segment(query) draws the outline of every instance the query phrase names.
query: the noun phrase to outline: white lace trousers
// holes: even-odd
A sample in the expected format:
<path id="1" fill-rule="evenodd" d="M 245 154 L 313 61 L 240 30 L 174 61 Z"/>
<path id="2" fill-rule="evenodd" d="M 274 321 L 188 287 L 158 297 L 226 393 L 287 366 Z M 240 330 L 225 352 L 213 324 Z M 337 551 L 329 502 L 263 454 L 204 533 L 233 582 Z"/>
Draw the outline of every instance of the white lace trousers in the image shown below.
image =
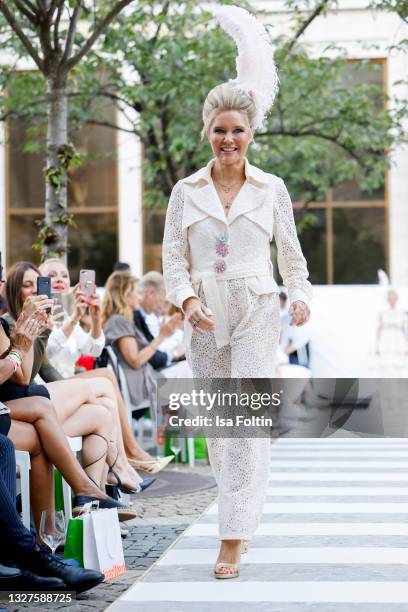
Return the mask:
<path id="1" fill-rule="evenodd" d="M 278 294 L 273 293 L 258 295 L 248 288 L 245 278 L 225 281 L 222 289 L 231 338 L 229 345 L 217 350 L 213 333 L 207 333 L 203 336 L 193 333 L 191 344 L 187 349 L 187 356 L 193 372 L 193 376 L 199 378 L 272 378 L 275 373 L 275 355 L 279 337 L 280 322 Z M 208 438 L 207 442 L 211 466 L 219 489 L 218 510 L 220 539 L 251 539 L 258 525 L 261 516 L 268 483 L 270 455 L 270 438 Z M 205 303 L 204 295 L 200 294 L 200 298 Z"/>

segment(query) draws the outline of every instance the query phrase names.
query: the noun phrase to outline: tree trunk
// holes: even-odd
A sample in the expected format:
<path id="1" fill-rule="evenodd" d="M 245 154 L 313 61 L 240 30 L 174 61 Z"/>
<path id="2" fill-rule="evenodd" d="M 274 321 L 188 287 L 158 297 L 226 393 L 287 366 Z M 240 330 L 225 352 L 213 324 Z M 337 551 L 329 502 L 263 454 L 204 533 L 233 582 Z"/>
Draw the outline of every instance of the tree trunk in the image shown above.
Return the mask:
<path id="1" fill-rule="evenodd" d="M 44 244 L 45 257 L 58 256 L 66 259 L 67 245 L 67 225 L 58 221 L 67 210 L 67 174 L 57 154 L 64 150 L 67 144 L 67 130 L 68 114 L 66 88 L 67 81 L 65 76 L 52 76 L 47 79 L 47 91 L 49 96 L 47 114 L 48 118 L 47 137 L 47 165 L 46 188 L 45 220 L 49 230 L 49 238 Z"/>

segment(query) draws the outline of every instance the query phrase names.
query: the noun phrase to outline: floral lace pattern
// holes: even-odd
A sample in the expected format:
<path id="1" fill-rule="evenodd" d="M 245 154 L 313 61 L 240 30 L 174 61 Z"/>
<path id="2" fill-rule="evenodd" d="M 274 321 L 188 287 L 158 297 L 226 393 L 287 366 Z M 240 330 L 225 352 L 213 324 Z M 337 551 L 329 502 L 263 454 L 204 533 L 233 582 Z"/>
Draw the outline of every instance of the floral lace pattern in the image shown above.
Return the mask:
<path id="1" fill-rule="evenodd" d="M 273 235 L 277 244 L 279 269 L 292 302 L 297 300 L 310 301 L 311 291 L 306 264 L 297 236 L 290 197 L 282 180 L 272 175 L 261 175 L 269 178 L 261 187 L 247 181 L 236 200 L 226 221 L 211 198 L 214 191 L 205 186 L 194 193 L 196 187 L 180 181 L 174 187 L 168 207 L 163 244 L 163 267 L 168 299 L 180 307 L 188 297 L 196 295 L 207 305 L 202 282 L 191 282 L 190 271 L 198 273 L 198 278 L 216 275 L 217 299 L 222 306 L 223 324 L 227 327 L 230 339 L 227 345 L 218 348 L 213 332 L 202 335 L 193 332 L 186 349 L 187 357 L 195 378 L 272 378 L 275 372 L 275 358 L 280 326 L 278 288 L 273 279 L 255 271 L 253 277 L 242 274 L 243 266 L 251 265 L 256 270 L 261 270 L 270 265 L 270 240 Z M 265 438 L 208 438 L 210 460 L 219 488 L 219 522 L 221 539 L 250 539 L 257 526 L 262 510 L 268 481 L 270 440 Z M 225 279 L 224 271 L 231 275 L 231 270 L 238 270 L 236 275 Z"/>

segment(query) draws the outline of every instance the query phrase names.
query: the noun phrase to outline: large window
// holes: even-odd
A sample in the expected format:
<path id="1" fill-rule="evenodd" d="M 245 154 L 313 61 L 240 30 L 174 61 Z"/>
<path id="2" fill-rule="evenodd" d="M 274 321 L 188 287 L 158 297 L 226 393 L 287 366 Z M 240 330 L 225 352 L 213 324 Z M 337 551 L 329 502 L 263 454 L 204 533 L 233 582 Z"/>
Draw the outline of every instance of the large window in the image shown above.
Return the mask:
<path id="1" fill-rule="evenodd" d="M 77 131 L 70 130 L 70 138 L 75 144 L 78 150 L 87 155 L 87 161 L 70 174 L 68 190 L 68 205 L 70 212 L 74 213 L 77 225 L 77 229 L 69 229 L 68 238 L 71 247 L 68 258 L 73 283 L 77 281 L 80 268 L 91 268 L 96 270 L 97 284 L 103 284 L 110 273 L 117 258 L 118 246 L 118 177 L 116 157 L 116 132 L 112 129 L 100 125 L 93 126 L 89 125 Z M 27 120 L 20 119 L 8 124 L 7 171 L 7 197 L 6 214 L 8 266 L 17 261 L 25 259 L 39 264 L 39 255 L 32 250 L 32 245 L 36 240 L 38 229 L 35 221 L 44 217 L 45 188 L 43 170 L 45 164 L 44 153 L 25 152 L 24 147 L 27 140 L 27 131 L 32 125 Z M 104 101 L 97 110 L 99 119 L 103 119 L 110 123 L 115 123 L 115 109 L 111 102 Z"/>
<path id="2" fill-rule="evenodd" d="M 311 281 L 316 284 L 369 284 L 377 282 L 377 269 L 388 270 L 388 206 L 386 194 L 386 184 L 375 192 L 367 193 L 361 191 L 355 181 L 346 181 L 327 194 L 324 201 L 310 204 L 308 210 L 315 215 L 314 222 L 307 224 L 300 237 L 303 250 L 308 263 Z M 368 63 L 367 68 L 362 75 L 365 82 L 384 88 L 386 65 L 385 60 L 375 60 Z M 300 222 L 307 213 L 299 204 L 295 203 L 295 219 Z"/>

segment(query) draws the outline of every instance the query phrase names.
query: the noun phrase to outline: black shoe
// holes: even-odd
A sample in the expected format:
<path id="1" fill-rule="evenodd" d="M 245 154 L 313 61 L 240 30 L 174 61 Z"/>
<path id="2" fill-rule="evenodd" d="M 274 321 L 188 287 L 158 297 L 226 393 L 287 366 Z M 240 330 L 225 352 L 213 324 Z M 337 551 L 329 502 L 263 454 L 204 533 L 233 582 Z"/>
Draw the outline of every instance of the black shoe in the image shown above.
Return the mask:
<path id="1" fill-rule="evenodd" d="M 92 502 L 99 501 L 99 509 L 122 508 L 127 508 L 124 504 L 116 500 L 109 497 L 105 499 L 101 499 L 91 496 L 80 495 L 75 497 L 74 496 L 73 505 L 74 509 L 81 508 L 86 504 Z"/>
<path id="2" fill-rule="evenodd" d="M 45 550 L 36 545 L 31 551 L 27 552 L 18 559 L 19 566 L 31 571 L 34 570 L 44 576 L 53 577 L 65 583 L 67 590 L 81 593 L 92 588 L 101 583 L 104 579 L 104 575 L 97 571 L 89 569 L 79 568 L 67 565 Z"/>
<path id="3" fill-rule="evenodd" d="M 74 559 L 65 559 L 65 558 L 51 552 L 50 553 L 49 547 L 43 544 L 39 544 L 40 548 L 41 548 L 47 552 L 54 558 L 59 561 L 65 564 L 65 565 L 69 565 L 75 567 L 81 567 L 78 561 Z"/>
<path id="4" fill-rule="evenodd" d="M 66 591 L 67 588 L 63 580 L 57 577 L 47 576 L 48 577 L 41 576 L 31 571 L 24 568 L 18 570 L 20 575 L 18 577 L 1 580 L 0 585 L 1 589 L 5 591 L 22 591 L 26 590 L 33 591 Z"/>
<path id="5" fill-rule="evenodd" d="M 21 571 L 17 568 L 1 565 L 0 566 L 0 585 L 3 591 L 3 581 L 6 580 L 10 580 L 17 578 L 21 575 Z"/>
<path id="6" fill-rule="evenodd" d="M 153 484 L 156 480 L 156 478 L 154 477 L 148 477 L 144 479 L 140 484 L 141 491 L 143 491 Z"/>
<path id="7" fill-rule="evenodd" d="M 117 509 L 119 521 L 131 520 L 137 517 L 137 513 L 121 502 L 111 498 L 103 499 L 96 498 L 89 496 L 78 496 L 74 498 L 73 503 L 74 507 L 72 511 L 73 516 L 76 516 L 81 513 L 83 506 L 88 503 L 94 501 L 99 501 L 99 508 L 104 509 L 108 508 L 109 509 L 113 508 Z"/>

